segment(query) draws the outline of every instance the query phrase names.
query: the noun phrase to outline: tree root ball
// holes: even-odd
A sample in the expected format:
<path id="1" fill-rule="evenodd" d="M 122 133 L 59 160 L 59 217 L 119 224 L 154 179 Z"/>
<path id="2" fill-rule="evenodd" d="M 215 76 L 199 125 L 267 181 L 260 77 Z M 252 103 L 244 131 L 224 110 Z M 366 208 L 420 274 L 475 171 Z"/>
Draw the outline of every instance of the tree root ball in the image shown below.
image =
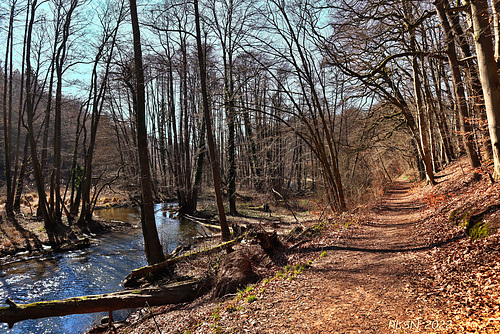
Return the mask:
<path id="1" fill-rule="evenodd" d="M 226 255 L 222 262 L 215 281 L 215 287 L 213 293 L 213 298 L 220 298 L 228 294 L 235 293 L 247 285 L 255 282 L 260 278 L 253 270 L 251 256 L 248 250 L 243 249 L 239 249 Z"/>

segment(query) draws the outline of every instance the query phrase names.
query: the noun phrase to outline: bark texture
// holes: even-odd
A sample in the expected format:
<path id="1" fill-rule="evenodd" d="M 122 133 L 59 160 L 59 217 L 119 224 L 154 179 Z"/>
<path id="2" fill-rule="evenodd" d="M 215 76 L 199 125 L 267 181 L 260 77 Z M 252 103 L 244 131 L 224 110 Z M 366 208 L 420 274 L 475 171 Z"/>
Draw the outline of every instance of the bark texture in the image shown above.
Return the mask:
<path id="1" fill-rule="evenodd" d="M 137 290 L 131 290 L 106 294 L 76 297 L 60 300 L 40 302 L 29 304 L 17 304 L 8 299 L 7 302 L 10 306 L 0 308 L 0 322 L 7 323 L 10 328 L 17 322 L 29 319 L 35 319 L 68 315 L 101 312 L 107 312 L 115 310 L 142 307 L 146 306 L 146 302 L 150 306 L 156 306 L 168 304 L 174 304 L 193 300 L 205 291 L 206 284 L 206 280 L 192 280 L 185 282 L 177 283 L 163 287 Z"/>
<path id="2" fill-rule="evenodd" d="M 489 15 L 488 4 L 486 0 L 475 0 L 470 2 L 471 14 L 478 65 L 481 83 L 484 95 L 484 101 L 486 108 L 490 138 L 492 145 L 494 167 L 493 180 L 500 180 L 500 129 L 499 125 L 500 115 L 500 81 L 497 70 L 494 54 L 493 42 L 491 36 L 491 31 L 489 23 Z"/>

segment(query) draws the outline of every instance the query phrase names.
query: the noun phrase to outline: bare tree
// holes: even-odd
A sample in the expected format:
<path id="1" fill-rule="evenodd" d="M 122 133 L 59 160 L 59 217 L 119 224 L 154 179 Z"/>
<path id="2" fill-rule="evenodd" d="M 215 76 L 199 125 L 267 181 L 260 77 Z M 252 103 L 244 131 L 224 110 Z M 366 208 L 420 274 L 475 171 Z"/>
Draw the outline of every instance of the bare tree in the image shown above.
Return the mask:
<path id="1" fill-rule="evenodd" d="M 4 163 L 6 184 L 7 198 L 5 206 L 5 210 L 8 216 L 13 216 L 13 210 L 14 192 L 12 188 L 11 163 L 11 138 L 12 128 L 11 124 L 12 116 L 12 74 L 9 80 L 9 71 L 12 73 L 13 34 L 15 11 L 17 1 L 13 0 L 10 6 L 9 23 L 7 31 L 7 41 L 5 51 L 3 93 L 3 117 L 4 151 Z"/>
<path id="2" fill-rule="evenodd" d="M 200 69 L 200 76 L 203 101 L 203 109 L 206 127 L 207 140 L 208 144 L 212 170 L 214 187 L 216 195 L 217 205 L 219 215 L 219 219 L 221 227 L 221 236 L 223 241 L 229 240 L 230 234 L 229 228 L 226 219 L 221 189 L 221 184 L 218 161 L 216 156 L 215 143 L 212 127 L 212 122 L 210 114 L 209 99 L 208 95 L 207 82 L 206 65 L 204 51 L 202 44 L 201 29 L 198 0 L 194 0 L 194 10 L 196 29 L 196 35 L 198 54 L 198 61 Z"/>
<path id="3" fill-rule="evenodd" d="M 320 164 L 325 188 L 331 206 L 334 211 L 343 211 L 347 209 L 340 172 L 338 168 L 337 144 L 334 139 L 331 125 L 333 112 L 326 96 L 326 82 L 319 66 L 318 56 L 305 45 L 312 42 L 308 30 L 317 22 L 310 10 L 314 11 L 313 7 L 306 4 L 293 7 L 293 21 L 286 4 L 276 1 L 269 1 L 267 12 L 267 23 L 279 40 L 267 40 L 263 38 L 259 38 L 268 53 L 275 56 L 278 64 L 285 62 L 286 66 L 279 66 L 276 72 L 270 71 L 280 94 L 275 97 L 279 99 L 286 96 L 287 100 L 291 105 L 287 108 L 283 108 L 281 112 L 273 115 L 293 130 L 309 147 Z M 293 119 L 288 117 L 293 115 Z"/>
<path id="4" fill-rule="evenodd" d="M 142 59 L 142 52 L 139 23 L 138 18 L 136 0 L 130 0 L 130 12 L 132 24 L 134 52 L 136 100 L 135 104 L 137 143 L 139 163 L 141 188 L 141 220 L 145 247 L 146 257 L 149 264 L 157 263 L 164 260 L 163 250 L 159 240 L 156 226 L 154 209 L 153 194 L 149 161 L 149 154 L 145 112 L 145 92 L 144 71 Z"/>
<path id="5" fill-rule="evenodd" d="M 90 115 L 90 140 L 88 146 L 85 151 L 85 162 L 81 181 L 82 202 L 80 216 L 78 223 L 79 227 L 83 230 L 88 230 L 92 219 L 92 205 L 90 195 L 92 184 L 93 159 L 95 150 L 98 127 L 103 107 L 109 88 L 109 84 L 108 79 L 116 45 L 117 36 L 120 25 L 124 19 L 125 11 L 123 2 L 112 12 L 115 5 L 108 2 L 106 8 L 100 15 L 100 20 L 103 25 L 102 35 L 97 50 L 93 66 L 89 96 L 90 106 L 91 110 Z M 99 66 L 102 61 L 104 65 L 103 73 L 98 73 Z M 75 172 L 75 165 L 72 172 Z"/>
<path id="6" fill-rule="evenodd" d="M 64 17 L 61 40 L 56 53 L 55 64 L 56 77 L 57 81 L 56 88 L 54 122 L 54 140 L 53 144 L 54 164 L 51 178 L 50 197 L 50 212 L 54 219 L 60 221 L 62 216 L 61 181 L 61 138 L 62 108 L 62 97 L 63 75 L 69 46 L 68 43 L 73 14 L 79 4 L 78 0 L 70 0 L 69 7 L 65 8 L 62 1 L 56 4 L 58 10 L 64 11 Z"/>
<path id="7" fill-rule="evenodd" d="M 223 64 L 224 98 L 224 107 L 226 112 L 227 134 L 227 155 L 228 169 L 227 176 L 229 204 L 229 211 L 231 215 L 237 215 L 236 200 L 236 175 L 237 171 L 236 164 L 236 118 L 237 114 L 236 105 L 236 95 L 239 91 L 235 86 L 234 69 L 234 62 L 236 53 L 241 47 L 242 42 L 249 28 L 248 23 L 254 15 L 254 6 L 253 2 L 228 0 L 213 0 L 210 4 L 211 16 L 207 17 L 210 26 L 214 31 L 221 48 Z"/>
<path id="8" fill-rule="evenodd" d="M 37 0 L 34 0 L 28 8 L 30 12 L 30 17 L 27 29 L 25 60 L 26 68 L 25 91 L 26 89 L 26 105 L 27 127 L 31 150 L 31 157 L 33 168 L 39 199 L 39 205 L 47 233 L 53 246 L 56 246 L 64 240 L 65 235 L 69 233 L 68 228 L 64 226 L 61 222 L 53 219 L 49 212 L 46 197 L 42 174 L 38 157 L 36 137 L 34 129 L 34 116 L 35 108 L 32 97 L 34 93 L 32 85 L 32 79 L 31 53 L 33 26 L 36 18 Z"/>
<path id="9" fill-rule="evenodd" d="M 452 76 L 454 91 L 460 118 L 460 122 L 462 129 L 462 137 L 469 159 L 471 166 L 475 168 L 480 166 L 479 158 L 473 145 L 474 145 L 471 125 L 469 121 L 469 115 L 465 90 L 460 71 L 459 63 L 457 58 L 453 34 L 452 30 L 445 13 L 446 3 L 444 0 L 434 2 L 440 19 L 443 32 L 445 36 L 446 50 Z"/>

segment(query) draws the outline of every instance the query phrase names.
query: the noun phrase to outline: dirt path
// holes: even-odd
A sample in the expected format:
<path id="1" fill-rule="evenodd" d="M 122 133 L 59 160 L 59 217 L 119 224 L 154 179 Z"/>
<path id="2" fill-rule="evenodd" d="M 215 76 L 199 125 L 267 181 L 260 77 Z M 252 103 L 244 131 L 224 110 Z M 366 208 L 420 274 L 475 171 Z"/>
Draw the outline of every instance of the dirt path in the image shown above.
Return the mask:
<path id="1" fill-rule="evenodd" d="M 229 298 L 220 303 L 200 300 L 193 304 L 179 307 L 167 307 L 163 310 L 158 310 L 153 322 L 151 318 L 132 320 L 132 328 L 125 327 L 120 333 L 135 333 L 156 332 L 157 327 L 164 333 L 339 333 L 453 333 L 448 329 L 451 320 L 443 317 L 438 309 L 421 301 L 406 287 L 413 281 L 419 279 L 409 264 L 426 249 L 425 236 L 419 235 L 418 222 L 425 208 L 407 182 L 395 182 L 378 206 L 372 209 L 365 220 L 348 229 L 349 233 L 340 238 L 333 232 L 325 232 L 321 237 L 295 248 L 287 257 L 300 261 L 314 259 L 310 267 L 298 274 L 293 274 L 293 268 L 286 274 L 262 281 L 242 295 Z"/>
<path id="2" fill-rule="evenodd" d="M 238 332 L 287 333 L 409 333 L 445 332 L 450 320 L 440 318 L 439 313 L 429 305 L 419 305 L 405 288 L 409 281 L 414 279 L 412 271 L 406 264 L 411 257 L 418 256 L 420 250 L 425 249 L 425 244 L 418 235 L 416 227 L 422 207 L 420 203 L 416 202 L 410 191 L 410 184 L 403 182 L 396 182 L 380 204 L 370 213 L 368 222 L 357 228 L 353 236 L 337 245 L 317 245 L 317 249 L 307 248 L 300 252 L 326 251 L 327 255 L 316 260 L 311 267 L 294 280 L 285 282 L 275 288 L 269 283 L 258 303 L 251 304 L 247 319 L 237 323 L 233 329 Z"/>

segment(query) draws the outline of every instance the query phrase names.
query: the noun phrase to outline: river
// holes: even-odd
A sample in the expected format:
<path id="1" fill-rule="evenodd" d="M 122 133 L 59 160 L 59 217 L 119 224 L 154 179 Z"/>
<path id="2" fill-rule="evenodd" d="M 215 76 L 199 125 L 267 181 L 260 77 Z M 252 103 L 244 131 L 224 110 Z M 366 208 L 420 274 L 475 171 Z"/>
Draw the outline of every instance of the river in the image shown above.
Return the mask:
<path id="1" fill-rule="evenodd" d="M 145 265 L 146 261 L 143 248 L 143 241 L 141 228 L 117 232 L 112 232 L 99 237 L 96 243 L 87 249 L 35 258 L 26 258 L 0 266 L 0 303 L 9 298 L 17 303 L 26 303 L 67 298 L 77 296 L 99 294 L 122 290 L 121 281 L 133 269 Z M 17 334 L 40 333 L 61 334 L 71 334 L 84 333 L 101 320 L 107 313 L 95 313 L 24 321 L 15 324 L 11 330 L 5 324 L 0 324 L 0 333 Z M 169 204 L 157 204 L 155 208 L 157 229 L 165 252 L 170 252 L 179 245 L 189 243 L 191 238 L 202 233 L 202 228 L 196 224 L 174 218 L 168 210 Z M 138 210 L 131 208 L 101 209 L 98 214 L 105 219 L 126 221 L 135 223 L 140 220 Z M 123 310 L 114 312 L 115 319 L 123 319 L 129 311 Z"/>

